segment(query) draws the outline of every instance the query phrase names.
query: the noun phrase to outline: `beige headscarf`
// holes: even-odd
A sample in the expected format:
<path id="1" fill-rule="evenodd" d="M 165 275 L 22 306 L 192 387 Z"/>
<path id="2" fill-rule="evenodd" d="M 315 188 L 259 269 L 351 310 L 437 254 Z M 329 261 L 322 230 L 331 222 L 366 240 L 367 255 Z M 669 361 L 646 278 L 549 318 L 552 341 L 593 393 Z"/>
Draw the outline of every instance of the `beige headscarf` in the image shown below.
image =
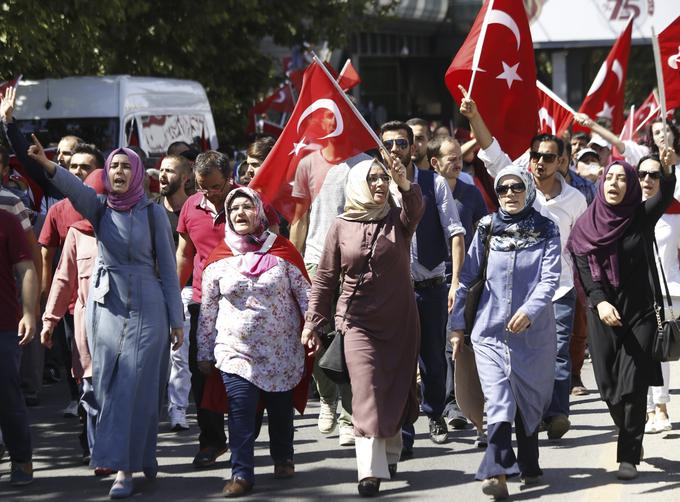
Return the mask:
<path id="1" fill-rule="evenodd" d="M 345 189 L 345 201 L 344 212 L 338 217 L 350 221 L 378 221 L 383 219 L 388 213 L 390 209 L 389 198 L 389 189 L 387 193 L 387 201 L 383 204 L 374 203 L 367 179 L 369 172 L 374 165 L 380 166 L 387 175 L 388 173 L 384 166 L 375 159 L 368 159 L 360 162 L 350 169 L 347 182 Z"/>

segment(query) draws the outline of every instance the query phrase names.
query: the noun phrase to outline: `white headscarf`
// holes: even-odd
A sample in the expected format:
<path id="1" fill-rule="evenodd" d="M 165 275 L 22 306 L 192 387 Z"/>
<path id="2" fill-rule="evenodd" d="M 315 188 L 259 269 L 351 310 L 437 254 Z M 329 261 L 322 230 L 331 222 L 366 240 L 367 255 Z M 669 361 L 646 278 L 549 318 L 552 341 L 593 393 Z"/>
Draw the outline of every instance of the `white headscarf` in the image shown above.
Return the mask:
<path id="1" fill-rule="evenodd" d="M 382 204 L 375 203 L 370 189 L 367 178 L 370 171 L 373 166 L 378 166 L 387 174 L 387 170 L 381 163 L 374 159 L 370 159 L 359 162 L 350 170 L 345 190 L 345 201 L 344 212 L 338 217 L 350 221 L 377 221 L 381 220 L 388 214 L 390 209 L 389 198 L 389 189 L 387 192 L 387 200 Z"/>

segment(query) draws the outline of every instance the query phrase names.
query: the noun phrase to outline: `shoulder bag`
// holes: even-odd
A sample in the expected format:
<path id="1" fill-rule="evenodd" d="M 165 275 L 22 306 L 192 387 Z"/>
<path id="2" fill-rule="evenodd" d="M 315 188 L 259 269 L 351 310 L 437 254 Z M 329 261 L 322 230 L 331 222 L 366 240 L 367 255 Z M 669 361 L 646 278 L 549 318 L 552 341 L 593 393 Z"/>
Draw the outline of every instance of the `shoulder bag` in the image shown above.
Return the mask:
<path id="1" fill-rule="evenodd" d="M 318 365 L 331 380 L 338 384 L 345 384 L 350 382 L 350 378 L 345 358 L 344 345 L 344 337 L 342 331 L 337 329 L 324 336 L 329 343 L 325 351 L 319 360 Z M 363 282 L 364 276 L 369 266 L 375 247 L 382 225 L 379 222 L 373 236 L 371 246 L 366 264 L 360 276 L 354 289 L 347 302 L 347 306 L 343 316 L 341 325 L 343 325 L 355 295 L 357 291 Z"/>
<path id="2" fill-rule="evenodd" d="M 486 280 L 486 274 L 492 229 L 493 217 L 491 217 L 491 221 L 488 228 L 488 235 L 484 242 L 484 255 L 479 276 L 474 280 L 468 289 L 468 293 L 465 299 L 464 313 L 465 327 L 465 334 L 470 335 L 474 324 L 479 304 Z"/>
<path id="3" fill-rule="evenodd" d="M 663 307 L 663 299 L 658 303 L 656 297 L 654 300 L 654 309 L 657 322 L 657 331 L 653 341 L 652 354 L 653 358 L 658 361 L 663 362 L 675 361 L 680 359 L 680 320 L 675 317 L 672 307 L 672 301 L 667 282 L 659 254 L 656 239 L 653 240 L 656 258 L 664 285 L 667 303 L 671 316 L 670 320 L 662 321 L 660 312 Z M 652 271 L 650 269 L 650 280 L 653 291 L 655 291 L 652 275 Z M 647 248 L 645 245 L 645 253 L 647 253 Z"/>

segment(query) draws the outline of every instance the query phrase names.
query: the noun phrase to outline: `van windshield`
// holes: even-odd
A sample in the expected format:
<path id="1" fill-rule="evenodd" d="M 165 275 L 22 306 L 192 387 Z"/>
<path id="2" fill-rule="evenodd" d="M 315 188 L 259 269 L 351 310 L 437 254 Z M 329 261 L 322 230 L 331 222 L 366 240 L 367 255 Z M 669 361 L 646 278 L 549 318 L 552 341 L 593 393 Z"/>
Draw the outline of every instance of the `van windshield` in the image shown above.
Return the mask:
<path id="1" fill-rule="evenodd" d="M 26 120 L 17 120 L 17 124 L 21 132 L 31 141 L 30 135 L 34 133 L 45 147 L 52 146 L 56 147 L 61 137 L 68 135 L 74 135 L 79 137 L 87 143 L 93 143 L 102 151 L 106 152 L 118 146 L 119 118 L 113 117 L 109 118 L 69 118 Z"/>

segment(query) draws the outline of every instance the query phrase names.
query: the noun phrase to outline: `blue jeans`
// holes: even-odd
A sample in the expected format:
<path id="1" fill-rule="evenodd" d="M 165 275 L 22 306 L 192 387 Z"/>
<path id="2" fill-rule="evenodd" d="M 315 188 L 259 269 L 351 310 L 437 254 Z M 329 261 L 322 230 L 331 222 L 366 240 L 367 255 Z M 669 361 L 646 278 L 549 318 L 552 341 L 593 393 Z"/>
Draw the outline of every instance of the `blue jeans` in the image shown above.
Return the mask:
<path id="1" fill-rule="evenodd" d="M 418 360 L 421 380 L 422 410 L 429 418 L 437 418 L 442 416 L 445 407 L 447 367 L 446 360 L 446 328 L 448 317 L 448 288 L 445 283 L 434 287 L 414 290 L 419 314 L 421 333 L 420 351 Z M 414 433 L 413 425 L 402 427 L 402 436 L 404 444 L 408 449 L 412 445 Z"/>
<path id="2" fill-rule="evenodd" d="M 556 323 L 557 347 L 557 352 L 555 368 L 555 379 L 552 400 L 543 418 L 548 418 L 560 415 L 569 416 L 569 404 L 571 385 L 571 364 L 569 347 L 573 324 L 576 300 L 576 291 L 573 289 L 553 303 Z"/>
<path id="3" fill-rule="evenodd" d="M 228 440 L 231 453 L 232 475 L 240 477 L 250 482 L 254 482 L 254 443 L 259 431 L 257 414 L 258 404 L 263 399 L 268 415 L 268 425 L 270 440 L 270 454 L 275 464 L 282 463 L 287 460 L 293 460 L 293 390 L 282 392 L 266 392 L 238 375 L 221 372 L 222 377 L 228 398 L 229 410 L 228 428 L 229 434 Z"/>
<path id="4" fill-rule="evenodd" d="M 11 460 L 20 463 L 29 462 L 32 458 L 31 441 L 27 411 L 20 385 L 19 363 L 21 358 L 21 349 L 18 344 L 17 331 L 0 331 L 0 429 Z"/>

